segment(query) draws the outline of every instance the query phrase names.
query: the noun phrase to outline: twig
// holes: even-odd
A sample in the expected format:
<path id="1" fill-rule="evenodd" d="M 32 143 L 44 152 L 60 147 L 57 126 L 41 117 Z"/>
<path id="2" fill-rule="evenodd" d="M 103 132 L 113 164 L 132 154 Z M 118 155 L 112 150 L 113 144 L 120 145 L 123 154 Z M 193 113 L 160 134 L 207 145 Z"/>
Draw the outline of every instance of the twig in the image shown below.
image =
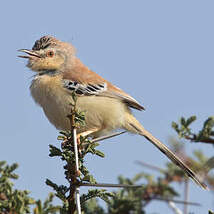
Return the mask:
<path id="1" fill-rule="evenodd" d="M 171 201 L 168 202 L 169 207 L 173 210 L 175 214 L 183 214 L 181 210 L 175 206 L 175 204 Z"/>
<path id="2" fill-rule="evenodd" d="M 68 117 L 70 121 L 71 130 L 73 133 L 74 152 L 75 156 L 75 172 L 73 178 L 70 183 L 70 193 L 69 198 L 71 198 L 71 200 L 69 200 L 69 213 L 73 214 L 75 211 L 76 208 L 78 214 L 81 214 L 80 196 L 80 189 L 78 186 L 72 185 L 78 182 L 77 177 L 78 177 L 80 173 L 79 168 L 79 160 L 78 155 L 77 138 L 76 129 L 75 116 L 76 106 L 76 102 L 74 102 L 74 105 L 72 109 L 71 107 L 71 113 Z M 76 195 L 75 200 L 76 198 L 76 206 L 74 203 L 74 194 Z"/>
<path id="3" fill-rule="evenodd" d="M 144 166 L 153 170 L 160 171 L 158 172 L 162 172 L 167 171 L 163 169 L 153 165 L 146 163 L 142 161 L 136 161 L 134 162 L 140 165 Z"/>
<path id="4" fill-rule="evenodd" d="M 191 137 L 186 135 L 185 137 L 184 135 L 185 139 L 192 141 L 190 142 L 201 143 L 214 144 L 214 139 L 210 138 L 206 138 L 200 139 L 199 140 L 194 137 Z"/>
<path id="5" fill-rule="evenodd" d="M 81 183 L 77 185 L 80 186 L 84 186 L 99 187 L 103 187 L 118 188 L 140 188 L 143 186 L 141 185 L 133 185 L 119 184 L 115 184 L 99 183 L 94 184 L 88 183 Z"/>
<path id="6" fill-rule="evenodd" d="M 201 204 L 194 202 L 190 202 L 178 200 L 173 199 L 169 198 L 155 197 L 151 199 L 155 200 L 166 201 L 171 202 L 169 201 L 176 203 L 182 204 L 186 204 L 194 206 L 201 206 Z"/>
<path id="7" fill-rule="evenodd" d="M 189 181 L 190 180 L 186 179 L 184 181 L 184 200 L 187 201 L 189 200 Z M 184 209 L 183 213 L 186 214 L 188 214 L 188 205 L 186 202 L 184 205 Z"/>
<path id="8" fill-rule="evenodd" d="M 79 175 L 79 162 L 78 155 L 77 140 L 76 132 L 76 128 L 77 127 L 73 128 L 73 139 L 74 145 L 75 161 L 76 167 L 76 171 Z M 76 199 L 77 213 L 80 214 L 81 214 L 80 198 L 80 188 L 78 187 L 76 187 Z"/>

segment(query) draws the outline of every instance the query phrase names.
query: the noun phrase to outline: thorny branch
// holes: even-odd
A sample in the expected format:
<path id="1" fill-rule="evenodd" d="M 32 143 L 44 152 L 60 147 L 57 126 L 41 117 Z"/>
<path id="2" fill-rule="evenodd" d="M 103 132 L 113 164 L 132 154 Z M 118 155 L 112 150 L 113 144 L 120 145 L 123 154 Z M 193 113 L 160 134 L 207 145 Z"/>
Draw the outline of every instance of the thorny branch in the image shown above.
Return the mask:
<path id="1" fill-rule="evenodd" d="M 196 116 L 192 116 L 186 119 L 183 117 L 180 118 L 179 123 L 173 122 L 172 121 L 172 126 L 178 134 L 180 138 L 183 138 L 191 141 L 192 142 L 198 143 L 201 142 L 201 143 L 214 144 L 214 129 L 213 131 L 214 125 L 214 117 L 210 117 L 205 121 L 201 130 L 197 133 L 192 132 L 190 125 L 196 120 Z"/>

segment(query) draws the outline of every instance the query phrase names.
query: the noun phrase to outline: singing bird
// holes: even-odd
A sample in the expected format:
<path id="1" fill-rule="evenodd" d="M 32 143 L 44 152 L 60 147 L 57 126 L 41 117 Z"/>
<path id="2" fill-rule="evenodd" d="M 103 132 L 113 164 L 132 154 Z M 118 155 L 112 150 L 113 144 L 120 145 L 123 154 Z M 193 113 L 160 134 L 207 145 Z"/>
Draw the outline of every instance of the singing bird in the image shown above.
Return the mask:
<path id="1" fill-rule="evenodd" d="M 200 186 L 205 189 L 207 188 L 201 179 L 180 159 L 173 152 L 157 139 L 141 125 L 131 112 L 131 108 L 143 111 L 144 107 L 138 103 L 135 99 L 91 70 L 78 59 L 75 54 L 75 48 L 69 43 L 61 41 L 51 36 L 44 36 L 36 41 L 32 49 L 20 49 L 19 51 L 28 54 L 20 57 L 28 59 L 27 67 L 36 72 L 30 88 L 31 94 L 34 99 L 43 109 L 45 114 L 49 120 L 57 129 L 66 131 L 70 130 L 70 124 L 67 116 L 70 112 L 71 108 L 70 104 L 72 101 L 72 93 L 75 92 L 78 97 L 77 102 L 77 110 L 85 112 L 85 125 L 78 130 L 78 134 L 88 135 L 95 137 L 101 136 L 117 129 L 123 129 L 129 132 L 143 136 L 159 149 L 163 153 L 174 163 L 178 166 L 191 178 Z"/>

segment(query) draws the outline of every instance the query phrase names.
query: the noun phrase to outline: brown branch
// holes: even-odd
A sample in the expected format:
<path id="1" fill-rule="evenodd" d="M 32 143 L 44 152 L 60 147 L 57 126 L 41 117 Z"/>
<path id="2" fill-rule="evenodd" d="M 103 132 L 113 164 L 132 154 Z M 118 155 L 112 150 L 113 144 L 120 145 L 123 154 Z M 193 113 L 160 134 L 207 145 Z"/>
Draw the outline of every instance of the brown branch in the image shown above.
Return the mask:
<path id="1" fill-rule="evenodd" d="M 168 198 L 156 197 L 154 198 L 153 199 L 153 200 L 168 201 L 170 202 L 171 201 L 175 203 L 185 204 L 188 205 L 197 206 L 201 206 L 201 204 L 196 202 L 192 202 L 179 200 L 172 199 Z"/>
<path id="2" fill-rule="evenodd" d="M 96 187 L 100 187 L 115 188 L 140 188 L 143 186 L 141 185 L 133 185 L 121 184 L 117 184 L 101 183 L 94 183 L 96 184 L 88 183 L 80 183 L 76 185 L 81 186 L 87 186 Z"/>
<path id="3" fill-rule="evenodd" d="M 78 172 L 77 174 L 76 168 L 74 163 L 68 164 L 70 163 L 67 163 L 68 169 L 68 173 L 67 178 L 69 182 L 70 186 L 69 187 L 69 195 L 67 199 L 68 201 L 68 213 L 70 214 L 74 214 L 76 209 L 75 193 L 76 191 L 77 185 L 74 184 L 77 184 L 79 182 L 77 178 L 78 176 Z M 73 129 L 76 128 L 75 121 L 75 106 L 76 108 L 75 104 L 71 109 L 71 111 L 70 115 L 67 116 L 70 122 L 71 132 L 72 133 L 73 133 Z M 68 142 L 66 143 L 72 144 L 73 142 L 73 138 L 71 138 L 67 139 Z"/>
<path id="4" fill-rule="evenodd" d="M 214 139 L 210 138 L 203 138 L 198 140 L 196 137 L 185 136 L 184 135 L 185 139 L 192 141 L 190 142 L 201 143 L 214 144 Z"/>

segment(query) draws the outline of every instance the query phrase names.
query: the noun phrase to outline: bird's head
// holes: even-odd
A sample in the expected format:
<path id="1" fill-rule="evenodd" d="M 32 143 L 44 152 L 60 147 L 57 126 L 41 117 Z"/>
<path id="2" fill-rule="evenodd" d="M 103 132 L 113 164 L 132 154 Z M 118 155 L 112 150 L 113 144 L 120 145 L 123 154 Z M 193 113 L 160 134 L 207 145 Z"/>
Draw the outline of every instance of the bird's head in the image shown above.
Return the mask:
<path id="1" fill-rule="evenodd" d="M 34 71 L 39 72 L 50 70 L 60 70 L 60 68 L 66 64 L 68 60 L 72 58 L 75 54 L 75 50 L 73 46 L 71 44 L 60 41 L 53 37 L 49 36 L 44 36 L 35 42 L 35 43 L 32 49 L 33 50 L 25 49 L 18 50 L 25 53 L 29 55 L 21 56 L 18 57 L 27 58 L 28 62 L 27 67 Z"/>

